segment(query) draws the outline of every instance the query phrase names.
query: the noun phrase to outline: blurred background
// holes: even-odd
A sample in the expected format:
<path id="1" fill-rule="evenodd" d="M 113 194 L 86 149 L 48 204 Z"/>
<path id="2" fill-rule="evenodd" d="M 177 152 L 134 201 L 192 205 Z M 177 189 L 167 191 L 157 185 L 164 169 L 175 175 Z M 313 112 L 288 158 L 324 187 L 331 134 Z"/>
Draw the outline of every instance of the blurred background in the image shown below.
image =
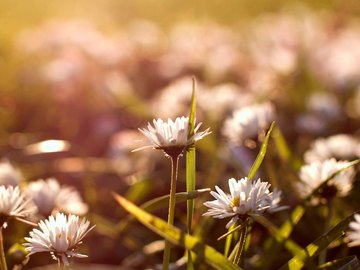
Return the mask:
<path id="1" fill-rule="evenodd" d="M 82 247 L 90 257 L 82 262 L 89 263 L 122 265 L 131 269 L 142 269 L 161 263 L 161 243 L 153 242 L 160 238 L 135 222 L 128 231 L 121 222 L 126 215 L 112 199 L 111 190 L 121 194 L 138 204 L 168 193 L 169 161 L 158 151 L 129 152 L 147 143 L 137 129 L 144 127 L 154 118 L 173 118 L 188 114 L 192 85 L 191 76 L 195 76 L 199 85 L 197 120 L 203 122 L 203 128 L 211 127 L 213 134 L 198 144 L 197 188 L 226 186 L 228 177 L 240 178 L 247 174 L 260 146 L 252 140 L 246 146 L 230 143 L 223 124 L 235 110 L 257 103 L 268 102 L 272 104 L 276 122 L 293 153 L 292 161 L 283 162 L 272 144 L 260 175 L 284 191 L 285 203 L 292 206 L 299 202 L 292 185 L 304 156 L 314 139 L 340 134 L 347 134 L 359 139 L 360 93 L 360 3 L 356 1 L 263 1 L 259 0 L 199 1 L 117 1 L 113 0 L 75 1 L 20 1 L 0 0 L 0 155 L 21 171 L 25 183 L 54 176 L 61 184 L 75 187 L 89 206 L 88 218 L 98 226 Z M 207 234 L 214 226 L 215 222 L 200 223 L 204 209 L 202 203 L 207 197 L 197 203 L 195 223 L 202 228 L 199 233 L 206 241 L 222 250 L 222 243 L 207 238 Z M 346 211 L 334 214 L 340 219 L 359 207 L 355 194 L 340 202 L 339 207 L 346 205 Z M 300 229 L 294 237 L 302 244 L 312 241 L 319 232 Z M 36 254 L 31 258 L 27 268 L 52 263 L 50 256 Z M 14 241 L 21 241 L 27 228 L 19 224 L 8 239 L 7 248 Z M 186 221 L 185 204 L 180 204 L 177 216 L 177 226 L 184 228 Z M 265 231 L 255 226 L 254 246 L 260 243 Z M 184 191 L 184 174 L 181 170 L 178 186 L 178 191 Z M 221 235 L 225 222 L 216 221 L 220 224 L 217 235 Z M 166 207 L 156 215 L 166 218 Z M 277 216 L 277 223 L 284 219 L 286 214 Z M 149 249 L 143 249 L 153 243 L 158 244 Z M 179 259 L 183 252 L 179 249 L 176 255 Z M 283 257 L 274 266 L 284 263 Z M 313 216 L 322 216 L 314 211 Z M 309 219 L 310 224 L 317 219 Z"/>

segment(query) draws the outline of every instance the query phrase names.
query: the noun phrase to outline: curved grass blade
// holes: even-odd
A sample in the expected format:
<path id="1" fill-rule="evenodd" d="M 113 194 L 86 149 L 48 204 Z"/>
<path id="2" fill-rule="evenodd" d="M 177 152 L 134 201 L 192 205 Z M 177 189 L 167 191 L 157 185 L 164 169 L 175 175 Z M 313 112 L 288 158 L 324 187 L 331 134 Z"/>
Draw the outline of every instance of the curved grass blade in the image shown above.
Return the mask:
<path id="1" fill-rule="evenodd" d="M 163 195 L 165 196 L 158 197 L 144 203 L 139 207 L 146 211 L 150 212 L 163 208 L 167 208 L 169 201 L 169 195 Z M 194 199 L 202 195 L 202 194 L 210 192 L 212 190 L 209 188 L 204 188 L 206 189 L 201 189 L 190 192 L 182 192 L 176 193 L 175 197 L 176 203 L 179 203 L 184 202 L 191 199 Z M 134 219 L 134 217 L 130 215 L 128 216 L 122 220 L 116 225 L 118 234 L 119 233 L 124 233 L 130 224 Z"/>
<path id="2" fill-rule="evenodd" d="M 277 127 L 275 127 L 273 133 L 272 132 L 272 137 L 275 143 L 277 150 L 278 153 L 280 157 L 284 162 L 288 162 L 291 164 L 292 168 L 297 170 L 301 167 L 301 163 L 303 163 L 296 157 L 295 157 L 288 146 L 283 134 L 282 134 L 281 130 Z"/>
<path id="3" fill-rule="evenodd" d="M 320 268 L 317 269 L 332 270 L 358 270 L 360 269 L 360 265 L 358 260 L 356 256 L 354 255 L 352 256 L 350 256 L 335 260 L 324 264 L 318 267 Z"/>
<path id="4" fill-rule="evenodd" d="M 274 123 L 273 121 L 267 133 L 264 141 L 256 158 L 248 174 L 248 179 L 252 179 L 255 175 L 261 164 L 264 158 L 266 153 L 270 135 L 275 125 L 275 121 Z"/>
<path id="5" fill-rule="evenodd" d="M 320 252 L 326 248 L 334 241 L 344 235 L 347 229 L 349 224 L 353 219 L 354 214 L 359 213 L 360 211 L 357 211 L 341 221 L 334 227 L 325 234 L 320 237 L 310 244 L 304 249 L 302 250 L 295 256 L 280 268 L 280 270 L 290 269 L 293 270 L 302 269 L 302 268 L 310 258 L 312 258 L 319 254 Z"/>
<path id="6" fill-rule="evenodd" d="M 220 253 L 211 247 L 200 242 L 200 240 L 195 237 L 185 233 L 173 226 L 168 224 L 163 220 L 152 215 L 138 207 L 123 197 L 115 193 L 114 195 L 115 200 L 127 211 L 131 214 L 139 221 L 144 225 L 157 234 L 171 242 L 195 253 L 200 257 L 208 264 L 213 267 L 217 269 L 228 270 L 237 270 L 242 269 L 228 261 L 221 253 Z"/>
<path id="7" fill-rule="evenodd" d="M 218 241 L 224 238 L 230 234 L 231 234 L 241 229 L 243 225 L 244 224 L 241 224 L 239 225 L 234 228 L 230 228 L 228 232 L 221 236 L 217 239 Z"/>

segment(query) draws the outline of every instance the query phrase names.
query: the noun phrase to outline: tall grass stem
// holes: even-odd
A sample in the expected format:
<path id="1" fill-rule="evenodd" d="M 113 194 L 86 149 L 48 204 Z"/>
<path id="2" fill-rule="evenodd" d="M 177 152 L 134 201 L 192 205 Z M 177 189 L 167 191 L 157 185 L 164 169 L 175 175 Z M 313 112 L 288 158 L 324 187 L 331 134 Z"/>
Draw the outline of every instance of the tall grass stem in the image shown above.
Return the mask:
<path id="1" fill-rule="evenodd" d="M 0 227 L 0 262 L 1 270 L 7 270 L 7 266 L 6 261 L 4 249 L 3 236 L 3 229 L 4 228 Z"/>
<path id="2" fill-rule="evenodd" d="M 173 155 L 175 156 L 170 156 L 171 162 L 171 177 L 170 196 L 169 201 L 168 220 L 168 224 L 173 225 L 174 221 L 175 210 L 175 206 L 176 200 L 175 201 L 176 189 L 176 184 L 177 180 L 178 168 L 179 155 Z M 168 270 L 169 268 L 170 256 L 170 243 L 167 239 L 165 242 L 165 246 L 163 258 L 163 268 L 164 270 Z"/>

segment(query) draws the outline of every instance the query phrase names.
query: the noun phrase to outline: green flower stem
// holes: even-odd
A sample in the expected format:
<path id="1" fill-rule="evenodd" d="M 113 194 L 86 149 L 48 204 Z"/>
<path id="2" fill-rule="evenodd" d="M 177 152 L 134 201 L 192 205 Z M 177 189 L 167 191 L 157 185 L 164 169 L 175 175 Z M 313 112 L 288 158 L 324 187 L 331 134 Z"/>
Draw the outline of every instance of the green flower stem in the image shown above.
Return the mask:
<path id="1" fill-rule="evenodd" d="M 331 198 L 327 200 L 327 211 L 326 220 L 324 226 L 324 233 L 328 233 L 327 232 L 330 227 L 333 211 L 333 202 L 332 198 Z M 319 265 L 321 265 L 325 263 L 326 262 L 327 250 L 328 249 L 324 249 L 319 255 L 319 259 L 318 260 Z"/>
<path id="2" fill-rule="evenodd" d="M 175 156 L 170 156 L 171 162 L 171 179 L 170 196 L 169 201 L 168 220 L 168 224 L 173 225 L 174 221 L 175 211 L 175 207 L 176 199 L 175 201 L 176 187 L 177 177 L 178 171 L 178 167 L 179 155 L 173 155 Z M 165 246 L 163 258 L 163 270 L 168 270 L 169 268 L 170 256 L 170 242 L 166 240 L 165 242 Z"/>
<path id="3" fill-rule="evenodd" d="M 236 247 L 236 252 L 233 261 L 234 264 L 238 265 L 241 260 L 241 256 L 245 245 L 247 232 L 248 222 L 246 219 L 244 222 L 244 224 L 240 231 L 240 236 L 238 244 Z"/>
<path id="4" fill-rule="evenodd" d="M 4 249 L 3 238 L 2 229 L 4 228 L 0 227 L 0 262 L 1 270 L 7 270 L 7 266 L 6 261 Z"/>

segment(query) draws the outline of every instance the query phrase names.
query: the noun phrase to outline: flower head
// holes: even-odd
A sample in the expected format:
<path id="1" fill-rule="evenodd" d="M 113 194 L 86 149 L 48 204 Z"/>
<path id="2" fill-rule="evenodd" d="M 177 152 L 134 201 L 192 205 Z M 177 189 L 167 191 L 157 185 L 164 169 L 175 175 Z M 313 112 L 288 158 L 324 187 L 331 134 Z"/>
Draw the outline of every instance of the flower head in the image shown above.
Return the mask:
<path id="1" fill-rule="evenodd" d="M 227 119 L 224 124 L 224 130 L 223 134 L 228 138 L 231 143 L 238 145 L 242 145 L 246 139 L 251 139 L 257 136 L 261 130 L 265 129 L 270 125 L 271 121 L 275 118 L 273 105 L 270 103 L 263 103 L 245 107 L 239 110 L 237 110 L 233 113 L 232 117 Z"/>
<path id="2" fill-rule="evenodd" d="M 280 191 L 270 192 L 270 184 L 267 182 L 263 182 L 259 179 L 256 181 L 248 180 L 246 177 L 236 181 L 234 178 L 229 179 L 228 184 L 229 184 L 230 194 L 224 193 L 217 185 L 215 188 L 217 192 L 212 191 L 211 194 L 216 200 L 203 203 L 205 206 L 209 207 L 208 211 L 202 215 L 222 219 L 222 218 L 233 217 L 226 226 L 227 229 L 239 219 L 248 218 L 249 216 L 261 214 L 266 211 L 272 212 L 284 209 L 284 207 L 279 207 L 278 202 L 279 204 L 281 192 Z"/>
<path id="3" fill-rule="evenodd" d="M 6 222 L 10 217 L 19 218 L 23 218 L 30 214 L 34 209 L 28 207 L 28 202 L 25 197 L 20 191 L 19 187 L 7 186 L 9 187 L 0 186 L 0 227 L 6 226 Z"/>
<path id="4" fill-rule="evenodd" d="M 29 256 L 38 252 L 50 252 L 53 258 L 58 260 L 61 259 L 65 265 L 69 265 L 68 257 L 76 257 L 83 258 L 88 256 L 81 254 L 75 252 L 76 248 L 82 243 L 81 241 L 94 226 L 89 228 L 90 222 L 83 218 L 80 220 L 78 216 L 71 214 L 67 216 L 62 213 L 58 213 L 55 217 L 51 215 L 48 219 L 39 221 L 39 229 L 33 229 L 30 233 L 30 237 L 25 237 L 26 243 L 25 242 L 26 249 L 29 253 Z"/>
<path id="5" fill-rule="evenodd" d="M 65 186 L 60 186 L 56 179 L 50 178 L 45 181 L 41 180 L 36 181 L 30 183 L 26 189 L 26 193 L 32 200 L 37 207 L 40 214 L 44 216 L 47 216 L 51 214 L 53 210 L 80 215 L 84 215 L 88 211 L 88 207 L 82 200 L 78 191 L 71 187 Z"/>
<path id="6" fill-rule="evenodd" d="M 0 162 L 0 185 L 4 185 L 7 186 L 9 185 L 14 186 L 18 186 L 21 179 L 22 178 L 21 173 L 14 168 L 9 161 L 5 160 L 4 160 Z"/>
<path id="7" fill-rule="evenodd" d="M 348 161 L 336 161 L 334 158 L 323 161 L 315 161 L 310 164 L 302 166 L 300 171 L 299 176 L 302 182 L 299 182 L 297 186 L 300 194 L 303 197 L 309 195 L 312 191 L 323 183 L 327 179 L 333 175 L 333 174 L 349 165 Z M 322 191 L 322 196 L 329 197 L 333 196 L 337 194 L 340 196 L 346 196 L 351 189 L 354 181 L 355 171 L 353 167 L 350 167 L 336 175 L 330 180 L 326 186 Z"/>
<path id="8" fill-rule="evenodd" d="M 330 158 L 343 159 L 350 160 L 357 157 L 360 157 L 360 144 L 359 140 L 355 137 L 347 134 L 338 134 L 325 138 L 320 138 L 314 141 L 310 149 L 304 154 L 304 158 L 307 163 L 310 163 L 314 161 L 323 161 Z"/>
<path id="9" fill-rule="evenodd" d="M 355 214 L 354 216 L 355 220 L 351 222 L 350 221 L 349 228 L 352 229 L 347 232 L 347 236 L 349 240 L 348 246 L 359 246 L 360 244 L 360 214 Z"/>
<path id="10" fill-rule="evenodd" d="M 166 122 L 161 119 L 153 120 L 154 127 L 149 122 L 147 129 L 139 129 L 147 138 L 151 144 L 155 149 L 161 149 L 167 154 L 171 156 L 175 153 L 175 154 L 179 154 L 185 149 L 192 146 L 195 142 L 201 139 L 211 133 L 208 128 L 207 130 L 201 132 L 197 132 L 201 125 L 201 122 L 195 127 L 194 131 L 194 135 L 189 136 L 189 117 L 177 117 L 174 121 L 170 119 Z"/>

